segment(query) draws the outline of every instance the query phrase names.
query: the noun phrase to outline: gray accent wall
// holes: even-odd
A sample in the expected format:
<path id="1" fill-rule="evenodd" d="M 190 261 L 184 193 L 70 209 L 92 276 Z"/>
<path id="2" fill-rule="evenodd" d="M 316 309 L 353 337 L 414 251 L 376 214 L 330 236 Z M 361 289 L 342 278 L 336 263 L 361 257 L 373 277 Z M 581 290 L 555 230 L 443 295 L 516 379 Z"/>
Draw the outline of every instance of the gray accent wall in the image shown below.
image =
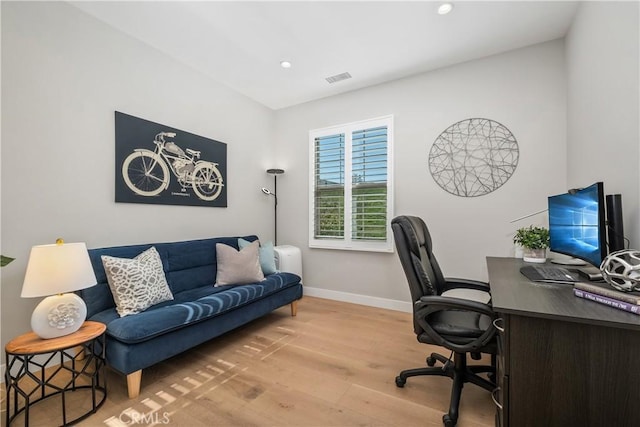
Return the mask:
<path id="1" fill-rule="evenodd" d="M 567 180 L 570 187 L 586 186 L 595 181 L 603 181 L 606 194 L 618 193 L 622 195 L 625 234 L 631 240 L 630 248 L 640 249 L 640 207 L 639 203 L 640 179 L 640 57 L 640 38 L 639 29 L 640 2 L 583 2 L 579 7 L 570 31 L 566 38 L 567 88 Z"/>
<path id="2" fill-rule="evenodd" d="M 410 303 L 409 291 L 396 254 L 316 249 L 308 249 L 309 200 L 309 130 L 390 114 L 394 115 L 395 139 L 395 215 L 416 215 L 424 218 L 431 231 L 437 257 L 446 275 L 482 279 L 487 279 L 485 255 L 514 256 L 512 237 L 518 227 L 530 224 L 546 224 L 546 213 L 512 224 L 510 220 L 546 208 L 548 195 L 566 191 L 566 90 L 563 40 L 556 40 L 364 89 L 277 111 L 278 154 L 288 171 L 286 177 L 279 181 L 279 205 L 287 214 L 286 226 L 279 230 L 279 241 L 302 247 L 305 284 L 319 294 L 360 301 L 359 295 Z M 439 134 L 456 121 L 475 117 L 487 118 L 500 122 L 514 134 L 520 147 L 520 160 L 514 175 L 499 189 L 485 196 L 466 198 L 447 193 L 434 182 L 428 168 L 429 150 Z"/>

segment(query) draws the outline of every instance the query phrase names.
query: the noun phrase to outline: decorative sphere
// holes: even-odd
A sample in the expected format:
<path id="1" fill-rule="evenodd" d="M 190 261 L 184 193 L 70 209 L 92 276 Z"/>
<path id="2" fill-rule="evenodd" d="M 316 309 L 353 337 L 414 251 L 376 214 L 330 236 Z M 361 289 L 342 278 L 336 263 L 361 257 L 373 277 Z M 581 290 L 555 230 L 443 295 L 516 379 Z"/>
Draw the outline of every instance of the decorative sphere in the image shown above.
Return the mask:
<path id="1" fill-rule="evenodd" d="M 605 281 L 614 288 L 621 291 L 628 292 L 635 290 L 640 290 L 640 250 L 625 250 L 617 251 L 610 254 L 604 259 L 600 266 L 601 273 Z"/>

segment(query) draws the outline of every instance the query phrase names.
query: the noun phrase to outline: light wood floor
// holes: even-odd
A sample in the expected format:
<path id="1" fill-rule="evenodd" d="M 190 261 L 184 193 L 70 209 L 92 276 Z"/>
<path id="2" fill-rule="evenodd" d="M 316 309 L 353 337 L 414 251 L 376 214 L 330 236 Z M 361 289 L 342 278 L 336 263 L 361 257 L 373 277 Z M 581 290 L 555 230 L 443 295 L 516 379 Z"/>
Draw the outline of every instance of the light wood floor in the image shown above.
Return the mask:
<path id="1" fill-rule="evenodd" d="M 110 371 L 108 377 L 108 399 L 98 412 L 78 425 L 117 427 L 133 425 L 214 426 L 442 426 L 441 415 L 448 410 L 451 380 L 445 377 L 411 377 L 403 389 L 395 387 L 395 376 L 403 369 L 424 366 L 425 356 L 433 350 L 445 354 L 443 349 L 418 343 L 413 332 L 411 314 L 309 297 L 300 300 L 297 317 L 291 317 L 288 305 L 233 332 L 143 371 L 141 395 L 129 401 L 124 377 Z M 494 425 L 494 408 L 489 393 L 468 383 L 463 390 L 458 427 L 486 427 Z M 32 426 L 59 426 L 59 403 L 54 398 L 37 404 L 31 411 Z M 23 418 L 17 418 L 12 425 L 23 426 Z M 86 404 L 86 398 L 78 397 L 77 405 Z M 5 416 L 3 399 L 2 425 Z"/>

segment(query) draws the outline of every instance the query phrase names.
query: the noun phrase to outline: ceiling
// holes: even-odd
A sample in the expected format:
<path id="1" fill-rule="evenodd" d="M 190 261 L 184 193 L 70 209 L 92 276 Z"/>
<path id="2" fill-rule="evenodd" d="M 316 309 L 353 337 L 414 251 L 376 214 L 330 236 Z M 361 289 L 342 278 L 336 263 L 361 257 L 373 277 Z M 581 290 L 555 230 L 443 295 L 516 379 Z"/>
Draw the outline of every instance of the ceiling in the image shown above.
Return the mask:
<path id="1" fill-rule="evenodd" d="M 141 1 L 83 1 L 70 4 L 272 109 L 278 109 L 510 50 L 563 37 L 568 32 L 579 2 L 548 1 L 483 1 L 453 2 L 454 10 L 444 17 L 436 13 L 441 2 L 425 1 L 255 1 Z M 353 77 L 330 85 L 325 78 L 347 72 Z M 282 60 L 291 61 L 292 67 L 286 70 L 279 65 Z"/>

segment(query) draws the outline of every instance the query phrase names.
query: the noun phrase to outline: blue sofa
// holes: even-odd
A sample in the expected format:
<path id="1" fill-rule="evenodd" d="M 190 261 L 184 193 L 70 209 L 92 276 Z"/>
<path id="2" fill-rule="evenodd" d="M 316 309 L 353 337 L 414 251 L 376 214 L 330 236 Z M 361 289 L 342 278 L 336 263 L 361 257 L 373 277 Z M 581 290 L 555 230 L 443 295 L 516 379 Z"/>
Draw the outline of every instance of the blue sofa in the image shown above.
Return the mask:
<path id="1" fill-rule="evenodd" d="M 238 237 L 222 237 L 178 242 L 137 245 L 90 249 L 89 253 L 98 284 L 78 292 L 87 305 L 87 319 L 106 324 L 106 357 L 108 366 L 126 375 L 129 397 L 134 398 L 138 396 L 140 389 L 142 370 L 247 323 L 285 305 L 291 304 L 291 315 L 296 316 L 297 302 L 303 295 L 301 278 L 295 274 L 283 272 L 267 275 L 262 282 L 237 286 L 226 286 L 214 287 L 217 269 L 216 258 L 216 243 L 223 243 L 238 249 Z M 105 255 L 121 258 L 132 258 L 151 247 L 155 247 L 160 255 L 168 284 L 175 299 L 157 304 L 138 314 L 119 317 L 100 256 Z M 245 240 L 254 241 L 257 236 L 240 236 Z"/>

